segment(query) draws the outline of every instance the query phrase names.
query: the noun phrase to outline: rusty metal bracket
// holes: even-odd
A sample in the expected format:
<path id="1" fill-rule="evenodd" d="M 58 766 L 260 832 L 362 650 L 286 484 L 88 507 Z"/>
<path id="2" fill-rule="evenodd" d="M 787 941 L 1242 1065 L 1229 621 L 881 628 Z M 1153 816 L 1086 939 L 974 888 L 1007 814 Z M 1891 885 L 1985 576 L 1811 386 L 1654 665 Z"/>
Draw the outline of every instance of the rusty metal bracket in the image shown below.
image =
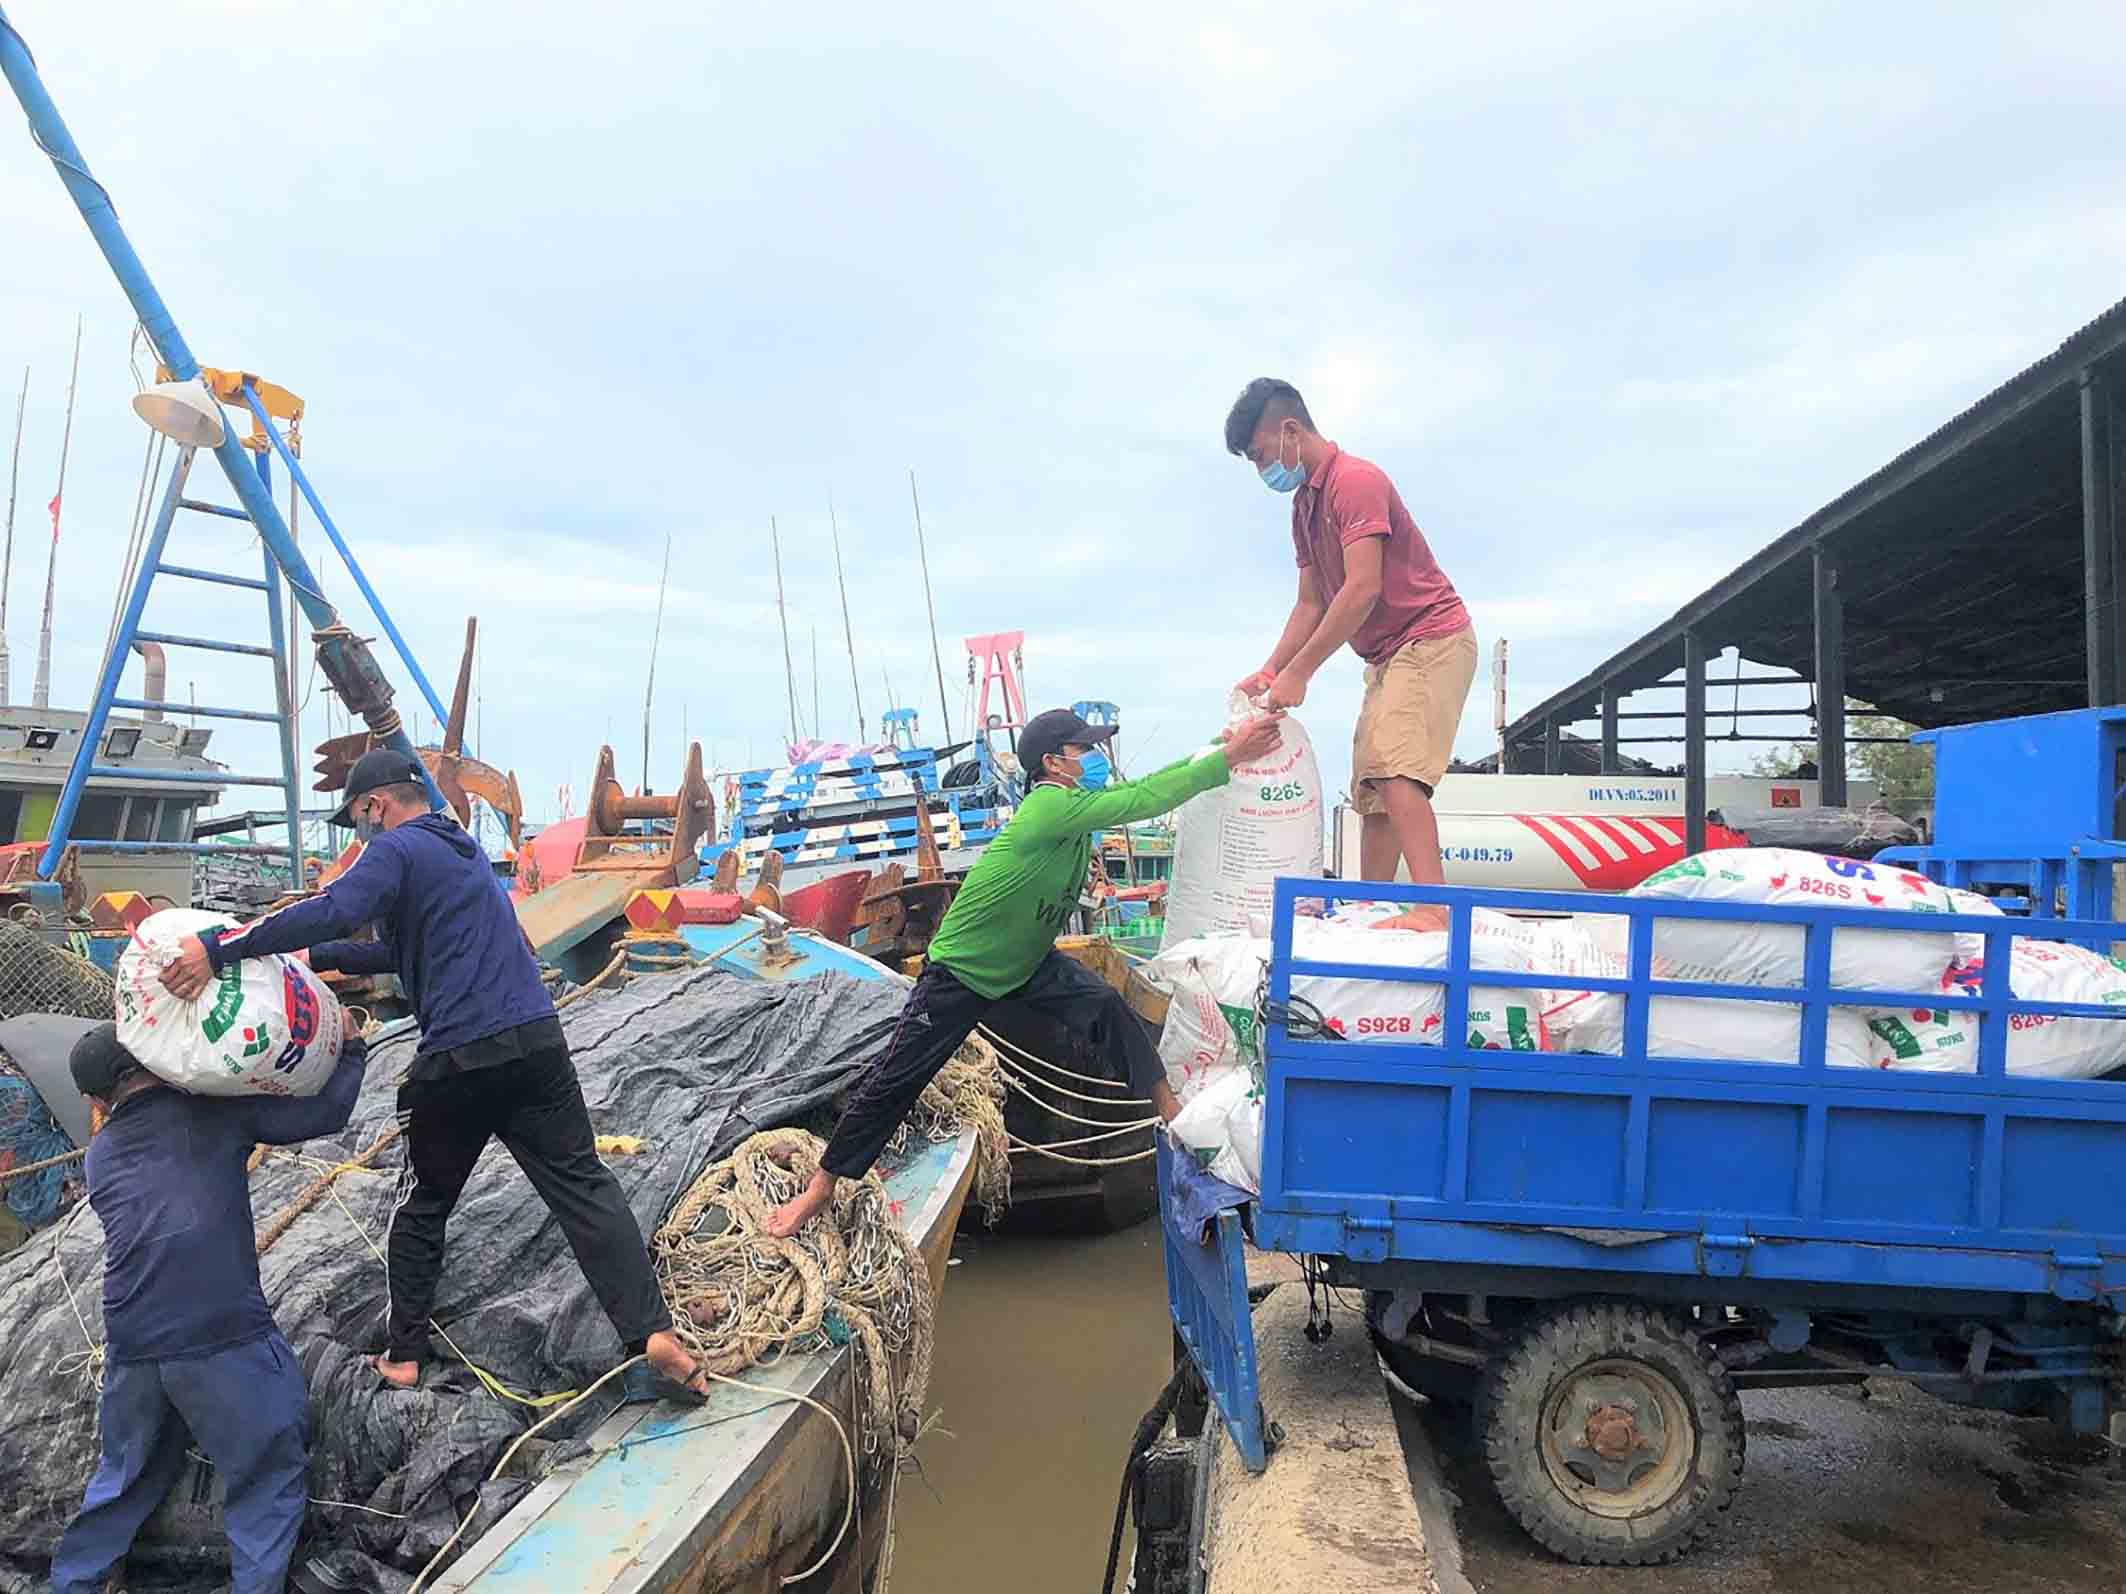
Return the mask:
<path id="1" fill-rule="evenodd" d="M 784 870 L 784 861 L 782 853 L 771 848 L 763 857 L 756 878 L 756 883 L 748 899 L 751 906 L 766 913 L 779 915 L 783 908 L 783 896 L 780 886 Z"/>
<path id="2" fill-rule="evenodd" d="M 677 885 L 693 879 L 699 869 L 699 842 L 713 829 L 715 806 L 704 772 L 702 750 L 698 742 L 690 746 L 685 772 L 678 790 L 670 795 L 629 795 L 617 777 L 613 750 L 603 746 L 588 791 L 586 827 L 575 861 L 575 871 L 657 871 L 660 884 Z M 671 832 L 628 830 L 631 823 L 671 820 Z"/>
<path id="3" fill-rule="evenodd" d="M 894 962 L 923 953 L 936 933 L 959 887 L 945 877 L 925 798 L 919 792 L 915 809 L 917 828 L 917 878 L 907 881 L 899 863 L 889 864 L 877 872 L 856 913 L 850 946 L 880 961 Z"/>

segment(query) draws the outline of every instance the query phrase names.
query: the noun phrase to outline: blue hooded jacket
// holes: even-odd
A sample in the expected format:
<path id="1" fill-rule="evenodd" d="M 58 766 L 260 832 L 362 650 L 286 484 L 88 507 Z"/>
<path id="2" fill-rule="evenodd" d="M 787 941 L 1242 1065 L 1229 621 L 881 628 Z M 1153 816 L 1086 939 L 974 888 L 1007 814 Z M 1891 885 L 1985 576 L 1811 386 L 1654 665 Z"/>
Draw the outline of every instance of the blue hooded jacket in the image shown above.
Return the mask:
<path id="1" fill-rule="evenodd" d="M 448 815 L 427 814 L 369 839 L 355 865 L 319 893 L 246 925 L 202 936 L 216 972 L 238 959 L 310 948 L 312 968 L 356 974 L 395 973 L 414 1004 L 422 1031 L 420 1059 L 553 1017 L 556 1010 L 507 896 L 499 889 L 489 861 L 469 834 Z M 373 942 L 347 939 L 373 923 L 380 938 Z"/>

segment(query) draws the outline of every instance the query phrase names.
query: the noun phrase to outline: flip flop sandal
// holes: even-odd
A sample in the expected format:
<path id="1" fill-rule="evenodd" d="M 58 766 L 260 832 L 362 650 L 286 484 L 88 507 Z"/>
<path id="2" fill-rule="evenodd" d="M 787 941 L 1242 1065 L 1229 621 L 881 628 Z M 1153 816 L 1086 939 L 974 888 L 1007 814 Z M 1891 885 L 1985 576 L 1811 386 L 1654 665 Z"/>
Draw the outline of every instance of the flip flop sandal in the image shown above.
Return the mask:
<path id="1" fill-rule="evenodd" d="M 665 1400 L 692 1407 L 701 1407 L 709 1399 L 706 1394 L 657 1371 L 646 1363 L 636 1363 L 623 1376 L 623 1404 L 654 1403 Z"/>

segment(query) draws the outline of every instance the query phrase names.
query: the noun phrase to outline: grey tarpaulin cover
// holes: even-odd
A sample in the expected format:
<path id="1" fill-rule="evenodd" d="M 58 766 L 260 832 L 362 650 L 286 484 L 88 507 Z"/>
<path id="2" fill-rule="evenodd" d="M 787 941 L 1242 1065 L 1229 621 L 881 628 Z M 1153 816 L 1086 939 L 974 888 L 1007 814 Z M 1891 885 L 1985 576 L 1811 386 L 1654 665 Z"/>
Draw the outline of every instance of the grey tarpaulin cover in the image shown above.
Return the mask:
<path id="1" fill-rule="evenodd" d="M 1836 808 L 1776 809 L 1729 807 L 1712 812 L 1711 821 L 1742 833 L 1753 847 L 1794 849 L 1848 857 L 1868 858 L 1889 847 L 1917 844 L 1920 835 L 1910 823 L 1878 806 L 1862 810 Z"/>
<path id="2" fill-rule="evenodd" d="M 358 1587 L 399 1590 L 448 1537 L 507 1443 L 537 1415 L 493 1397 L 440 1345 L 417 1392 L 386 1391 L 363 1359 L 382 1323 L 384 1271 L 349 1215 L 382 1246 L 403 1146 L 383 1152 L 376 1172 L 347 1172 L 261 1259 L 265 1293 L 308 1375 L 314 1425 L 312 1498 L 356 1503 L 393 1516 L 313 1506 L 304 1541 L 367 1569 Z M 701 1169 L 760 1128 L 788 1124 L 830 1104 L 886 1039 L 904 998 L 897 984 L 832 974 L 781 984 L 701 968 L 591 995 L 562 1014 L 590 1113 L 598 1132 L 642 1137 L 642 1154 L 609 1158 L 646 1236 Z M 0 1591 L 41 1589 L 51 1553 L 97 1458 L 96 1392 L 82 1355 L 101 1335 L 102 1229 L 89 1204 L 0 1262 Z M 472 1358 L 516 1392 L 580 1389 L 620 1359 L 620 1345 L 546 1211 L 503 1148 L 490 1145 L 453 1216 L 436 1317 Z M 393 1122 L 396 1079 L 415 1053 L 411 1029 L 375 1042 L 353 1122 L 341 1136 L 300 1148 L 307 1161 L 271 1159 L 252 1176 L 253 1212 L 261 1227 L 328 1168 L 378 1138 Z M 212 1589 L 226 1576 L 226 1554 L 207 1470 L 194 1463 L 134 1551 L 134 1570 L 175 1576 L 170 1587 Z M 484 1491 L 479 1529 L 529 1485 L 508 1478 Z M 540 1437 L 585 1432 L 612 1407 L 592 1401 Z"/>

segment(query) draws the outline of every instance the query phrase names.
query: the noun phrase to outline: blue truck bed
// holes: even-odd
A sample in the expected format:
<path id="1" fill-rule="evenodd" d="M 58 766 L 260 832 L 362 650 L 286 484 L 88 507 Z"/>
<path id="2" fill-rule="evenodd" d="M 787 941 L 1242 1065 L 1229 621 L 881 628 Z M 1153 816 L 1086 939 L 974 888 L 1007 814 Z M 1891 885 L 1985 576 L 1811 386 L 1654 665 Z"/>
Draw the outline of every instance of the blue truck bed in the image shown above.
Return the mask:
<path id="1" fill-rule="evenodd" d="M 2119 1009 L 2012 1000 L 2007 987 L 2009 939 L 2036 928 L 2027 920 L 1804 908 L 1284 879 L 1277 888 L 1266 1044 L 1266 1110 L 1257 1239 L 1266 1248 L 1386 1261 L 1851 1288 L 2055 1296 L 2067 1301 L 2126 1300 L 2126 1206 L 2117 1195 L 2126 1160 L 2126 1082 L 2030 1079 L 2005 1072 L 2007 1029 L 2035 1012 L 2126 1022 Z M 1624 1056 L 1472 1050 L 1464 1023 L 1471 984 L 1582 987 L 1623 992 L 1628 1002 Z M 1445 903 L 1452 913 L 1448 966 L 1436 971 L 1300 963 L 1292 955 L 1295 906 L 1305 898 Z M 1470 911 L 1478 907 L 1525 913 L 1614 913 L 1630 923 L 1630 976 L 1617 980 L 1470 973 Z M 1432 981 L 1446 986 L 1445 1045 L 1299 1038 L 1281 1020 L 1296 975 Z M 1824 1025 L 1834 998 L 1839 1006 L 1968 1008 L 1982 1013 L 1980 1067 L 1970 1075 L 1827 1066 Z M 1650 953 L 1656 918 L 1791 923 L 1806 933 L 1806 979 L 1798 989 L 1655 980 Z M 1830 990 L 1830 932 L 1842 928 L 1965 930 L 1988 937 L 1982 994 Z M 1799 1063 L 1663 1060 L 1645 1055 L 1648 1003 L 1657 995 L 1800 1003 L 1805 1013 Z M 2051 920 L 2044 934 L 2116 932 Z"/>
<path id="2" fill-rule="evenodd" d="M 2126 1077 L 2065 1079 L 2008 1071 L 2008 1060 L 2093 1071 L 2124 1047 L 2071 1055 L 2097 1025 L 2126 1023 L 2126 1007 L 2013 997 L 2014 941 L 2067 941 L 2083 951 L 2025 956 L 2094 998 L 2126 996 L 2093 962 L 2126 938 L 2107 912 L 2126 718 L 2104 710 L 1939 732 L 1941 840 L 1917 864 L 1936 881 L 2013 886 L 2032 918 L 1885 910 L 1890 896 L 1935 909 L 1949 903 L 1896 861 L 1832 860 L 1814 886 L 1842 898 L 1799 906 L 1284 879 L 1276 883 L 1271 960 L 1256 1004 L 1265 1057 L 1257 1244 L 1313 1256 L 1309 1278 L 1364 1288 L 1371 1343 L 1398 1378 L 1473 1423 L 1477 1453 L 1508 1513 L 1564 1560 L 1603 1566 L 1671 1561 L 1712 1532 L 1743 1479 L 1744 1390 L 1904 1379 L 1958 1404 L 2052 1417 L 2076 1432 L 2126 1434 Z M 1171 1156 L 1160 1165 L 1170 1301 L 1179 1339 L 1249 1467 L 1262 1468 L 1277 1431 L 1260 1404 L 1236 1195 L 1208 1192 L 1193 1165 Z M 1348 900 L 1444 905 L 1451 921 L 1443 963 L 1433 968 L 1301 961 L 1294 948 L 1298 915 Z M 1620 978 L 1471 970 L 1474 915 L 1607 916 L 1629 949 Z M 1617 1054 L 1491 1049 L 1527 1033 L 1494 1023 L 1492 992 L 1531 986 L 1611 993 L 1569 1021 Z M 1786 1005 L 1777 1023 L 1688 1030 L 1676 1000 Z M 1885 1039 L 1932 1063 L 1975 1058 L 1963 1073 L 1871 1067 L 1865 1029 L 1843 1007 L 1869 1008 Z M 1794 1044 L 1784 1062 L 1651 1054 L 1650 1033 L 1698 1051 Z M 1783 987 L 1655 977 L 1680 967 L 1793 975 Z M 1845 977 L 1916 979 L 1921 989 L 1833 989 L 1834 948 Z M 1437 1035 L 1444 1044 L 1342 1036 L 1345 1026 Z M 1942 935 L 1940 963 L 1932 945 L 1848 939 L 1871 932 Z M 1370 951 L 1364 936 L 1328 938 L 1346 957 Z M 1401 982 L 1362 1002 L 1347 982 Z M 1916 1043 L 1915 1030 L 1954 1040 L 1947 1054 Z"/>
<path id="3" fill-rule="evenodd" d="M 2007 1073 L 2009 1030 L 2056 1016 L 2126 1024 L 2126 1008 L 2012 998 L 2010 941 L 2022 934 L 2108 943 L 2116 924 L 1976 916 L 1281 879 L 1260 1016 L 1265 1053 L 1261 1186 L 1251 1223 L 1258 1246 L 1325 1258 L 1334 1278 L 1375 1292 L 1377 1344 L 1487 1401 L 1510 1449 L 1525 1438 L 1528 1360 L 1512 1350 L 1587 1328 L 1582 1305 L 1631 1344 L 1648 1323 L 1718 1365 L 1699 1390 L 1712 1423 L 1752 1381 L 1848 1381 L 1880 1371 L 1914 1379 L 1948 1398 L 2052 1413 L 2092 1432 L 2126 1393 L 2126 1202 L 2126 1080 L 2055 1080 Z M 1206 1195 L 1192 1167 L 1161 1165 L 1170 1302 L 1178 1333 L 1249 1466 L 1263 1466 L 1270 1429 L 1257 1401 L 1239 1219 Z M 1617 992 L 1626 1003 L 1620 1055 L 1485 1049 L 1466 1021 L 1474 988 L 1553 987 Z M 1296 914 L 1345 899 L 1441 904 L 1451 913 L 1446 961 L 1437 968 L 1302 962 L 1293 953 Z M 1474 910 L 1617 917 L 1628 930 L 1625 978 L 1566 977 L 1470 968 Z M 1828 1019 L 1834 1006 L 1978 1012 L 1978 1068 L 1964 1074 L 1838 1066 L 1826 1060 Z M 1986 949 L 1978 994 L 1831 988 L 1833 933 L 1859 929 L 1978 934 Z M 1670 919 L 1796 926 L 1805 946 L 1798 986 L 1725 985 L 1653 977 L 1656 924 Z M 1796 1062 L 1728 1061 L 1648 1055 L 1649 1012 L 1657 997 L 1781 1003 L 1801 1011 Z M 1411 1006 L 1444 987 L 1443 1044 L 1335 1038 L 1293 990 L 1304 977 L 1409 983 Z M 1670 1521 L 1654 1550 L 1605 1542 L 1515 1506 L 1523 1522 L 1576 1559 L 1655 1560 L 1679 1552 L 1705 1524 Z M 1714 1516 L 1739 1477 L 1739 1450 L 1705 1508 Z M 1621 1405 L 1582 1378 L 1589 1410 L 1604 1420 Z M 1620 1482 L 1604 1512 L 1631 1496 Z"/>

